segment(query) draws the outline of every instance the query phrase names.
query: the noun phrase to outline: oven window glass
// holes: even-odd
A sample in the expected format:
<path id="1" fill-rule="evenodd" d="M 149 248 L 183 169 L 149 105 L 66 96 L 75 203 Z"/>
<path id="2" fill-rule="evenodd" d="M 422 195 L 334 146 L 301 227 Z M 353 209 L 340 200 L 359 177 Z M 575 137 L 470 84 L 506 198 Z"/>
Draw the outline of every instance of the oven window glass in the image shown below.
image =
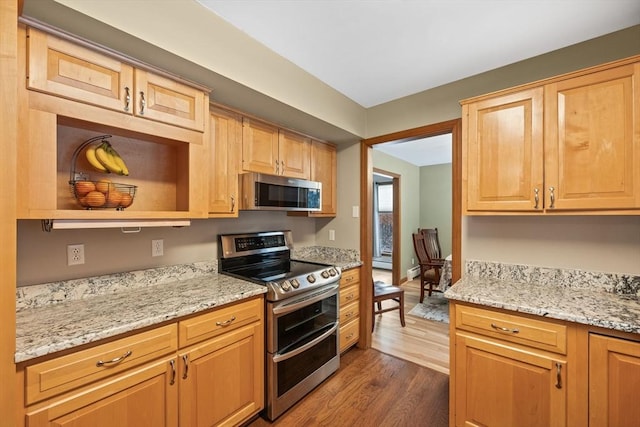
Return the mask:
<path id="1" fill-rule="evenodd" d="M 277 363 L 277 381 L 278 397 L 280 397 L 307 377 L 332 359 L 337 356 L 337 332 L 332 334 L 313 347 L 289 359 Z"/>
<path id="2" fill-rule="evenodd" d="M 338 316 L 337 309 L 337 295 L 333 295 L 322 300 L 277 318 L 277 352 L 283 354 L 294 349 L 299 347 L 305 343 L 320 335 L 329 327 L 334 325 Z"/>

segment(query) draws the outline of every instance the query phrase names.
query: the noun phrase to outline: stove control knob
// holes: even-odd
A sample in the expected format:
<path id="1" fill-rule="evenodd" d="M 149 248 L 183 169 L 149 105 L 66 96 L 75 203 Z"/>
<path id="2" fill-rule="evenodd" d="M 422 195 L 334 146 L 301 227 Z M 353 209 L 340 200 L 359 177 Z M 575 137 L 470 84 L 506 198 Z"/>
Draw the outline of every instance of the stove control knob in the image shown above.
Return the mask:
<path id="1" fill-rule="evenodd" d="M 316 279 L 314 275 L 313 274 L 309 274 L 307 277 L 307 281 L 312 284 L 315 283 Z"/>
<path id="2" fill-rule="evenodd" d="M 287 291 L 291 290 L 291 285 L 289 281 L 287 280 L 280 285 L 280 286 L 283 291 L 287 292 Z"/>
<path id="3" fill-rule="evenodd" d="M 290 281 L 290 282 L 294 289 L 298 289 L 300 285 L 299 281 L 295 278 Z"/>
<path id="4" fill-rule="evenodd" d="M 329 274 L 328 270 L 324 270 L 323 272 L 322 270 L 321 276 L 326 279 L 329 278 Z"/>
<path id="5" fill-rule="evenodd" d="M 329 273 L 331 277 L 333 277 L 337 275 L 337 273 L 335 269 L 334 268 L 330 268 L 332 269 L 329 269 Z"/>

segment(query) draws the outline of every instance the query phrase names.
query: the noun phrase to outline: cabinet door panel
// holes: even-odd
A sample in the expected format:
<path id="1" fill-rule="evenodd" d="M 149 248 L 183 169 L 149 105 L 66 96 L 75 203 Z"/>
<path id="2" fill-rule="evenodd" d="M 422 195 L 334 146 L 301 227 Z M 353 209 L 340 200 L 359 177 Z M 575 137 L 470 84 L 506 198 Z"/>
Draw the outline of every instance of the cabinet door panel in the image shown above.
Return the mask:
<path id="1" fill-rule="evenodd" d="M 542 87 L 470 104 L 468 108 L 468 134 L 464 161 L 467 168 L 467 210 L 533 211 L 542 208 L 542 200 L 536 206 L 534 189 L 538 189 L 542 198 L 542 187 L 543 171 L 542 167 L 543 129 L 542 115 L 543 93 Z"/>
<path id="2" fill-rule="evenodd" d="M 218 109 L 211 109 L 210 129 L 212 158 L 211 159 L 211 175 L 209 185 L 209 216 L 238 216 L 237 206 L 238 186 L 238 167 L 240 146 L 242 141 L 241 126 L 241 117 L 237 114 Z"/>
<path id="3" fill-rule="evenodd" d="M 197 346 L 181 356 L 181 367 L 180 372 L 183 376 L 180 386 L 180 425 L 193 427 L 207 427 L 219 425 L 236 425 L 260 411 L 263 407 L 264 393 L 264 349 L 262 323 L 257 323 L 228 333 Z"/>
<path id="4" fill-rule="evenodd" d="M 627 427 L 636 427 L 640 418 L 640 405 L 638 405 L 638 397 L 640 393 L 640 342 L 635 342 L 592 334 L 589 338 L 589 426 L 594 427 L 606 426 Z"/>
<path id="5" fill-rule="evenodd" d="M 310 213 L 310 216 L 335 216 L 337 212 L 337 159 L 336 148 L 331 145 L 316 141 L 312 141 L 311 154 L 311 180 L 322 182 L 322 208 L 320 212 L 316 212 Z"/>
<path id="6" fill-rule="evenodd" d="M 640 175 L 638 165 L 640 161 L 640 114 L 638 110 L 640 95 L 640 73 L 634 73 L 640 66 L 628 65 L 547 85 L 545 89 L 545 116 L 546 130 L 545 153 L 545 188 L 554 187 L 555 198 L 554 209 L 604 209 L 631 208 L 640 206 Z M 545 201 L 545 206 L 551 209 L 548 196 Z"/>
<path id="7" fill-rule="evenodd" d="M 278 151 L 279 163 L 279 174 L 285 176 L 303 179 L 310 179 L 310 150 L 311 144 L 310 139 L 287 131 L 279 131 L 279 147 Z"/>
<path id="8" fill-rule="evenodd" d="M 117 60 L 31 28 L 28 31 L 28 77 L 27 84 L 28 88 L 131 114 L 133 108 L 127 108 L 127 90 L 131 98 L 133 94 L 133 68 Z"/>
<path id="9" fill-rule="evenodd" d="M 278 142 L 279 134 L 277 128 L 264 123 L 246 118 L 243 118 L 242 162 L 242 167 L 243 171 L 271 174 L 277 174 L 278 150 Z"/>
<path id="10" fill-rule="evenodd" d="M 504 427 L 517 426 L 521 427 L 566 426 L 566 362 L 562 359 L 552 359 L 544 354 L 512 346 L 490 339 L 485 339 L 457 332 L 455 339 L 456 365 L 456 401 L 455 426 L 481 426 Z"/>
<path id="11" fill-rule="evenodd" d="M 205 105 L 205 96 L 203 92 L 185 85 L 179 82 L 142 70 L 135 70 L 135 87 L 134 106 L 136 115 L 178 126 L 204 132 L 204 114 L 207 109 Z"/>
<path id="12" fill-rule="evenodd" d="M 167 359 L 144 368 L 123 375 L 112 381 L 51 404 L 44 408 L 27 413 L 26 420 L 29 427 L 150 427 L 177 427 L 177 383 L 170 384 L 174 374 Z"/>

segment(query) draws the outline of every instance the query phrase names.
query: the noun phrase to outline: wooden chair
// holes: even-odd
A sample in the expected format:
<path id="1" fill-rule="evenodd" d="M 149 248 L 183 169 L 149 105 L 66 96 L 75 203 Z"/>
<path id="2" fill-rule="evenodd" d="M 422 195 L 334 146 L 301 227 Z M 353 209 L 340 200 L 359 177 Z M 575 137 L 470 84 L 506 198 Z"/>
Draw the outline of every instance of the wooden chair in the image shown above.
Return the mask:
<path id="1" fill-rule="evenodd" d="M 399 310 L 400 322 L 403 328 L 405 326 L 404 307 L 404 289 L 378 281 L 373 282 L 372 280 L 374 292 L 373 293 L 373 310 L 374 320 L 372 323 L 372 331 L 375 324 L 375 315 L 395 310 Z M 386 300 L 393 300 L 398 304 L 384 309 L 382 307 L 382 301 Z"/>
<path id="2" fill-rule="evenodd" d="M 429 257 L 433 262 L 437 262 L 438 259 L 444 262 L 441 250 L 438 234 L 438 228 L 424 228 L 417 231 L 422 234 L 424 238 L 425 244 L 425 248 Z"/>
<path id="3" fill-rule="evenodd" d="M 439 286 L 440 274 L 442 268 L 444 264 L 444 260 L 439 258 L 431 258 L 426 248 L 429 246 L 425 240 L 424 233 L 420 232 L 412 234 L 415 253 L 418 259 L 420 270 L 420 303 L 424 300 L 425 289 L 427 290 L 428 296 L 432 296 L 432 292 L 440 292 L 442 291 L 434 288 Z"/>

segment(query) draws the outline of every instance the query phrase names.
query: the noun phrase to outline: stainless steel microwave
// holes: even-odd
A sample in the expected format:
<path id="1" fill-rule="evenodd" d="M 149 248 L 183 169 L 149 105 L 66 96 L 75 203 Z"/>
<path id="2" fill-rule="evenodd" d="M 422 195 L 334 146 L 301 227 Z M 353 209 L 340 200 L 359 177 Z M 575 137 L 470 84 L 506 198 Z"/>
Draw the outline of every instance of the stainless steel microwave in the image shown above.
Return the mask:
<path id="1" fill-rule="evenodd" d="M 319 211 L 321 207 L 321 196 L 322 184 L 319 182 L 258 173 L 244 173 L 239 175 L 239 182 L 241 191 L 240 210 L 273 210 L 296 211 Z"/>

